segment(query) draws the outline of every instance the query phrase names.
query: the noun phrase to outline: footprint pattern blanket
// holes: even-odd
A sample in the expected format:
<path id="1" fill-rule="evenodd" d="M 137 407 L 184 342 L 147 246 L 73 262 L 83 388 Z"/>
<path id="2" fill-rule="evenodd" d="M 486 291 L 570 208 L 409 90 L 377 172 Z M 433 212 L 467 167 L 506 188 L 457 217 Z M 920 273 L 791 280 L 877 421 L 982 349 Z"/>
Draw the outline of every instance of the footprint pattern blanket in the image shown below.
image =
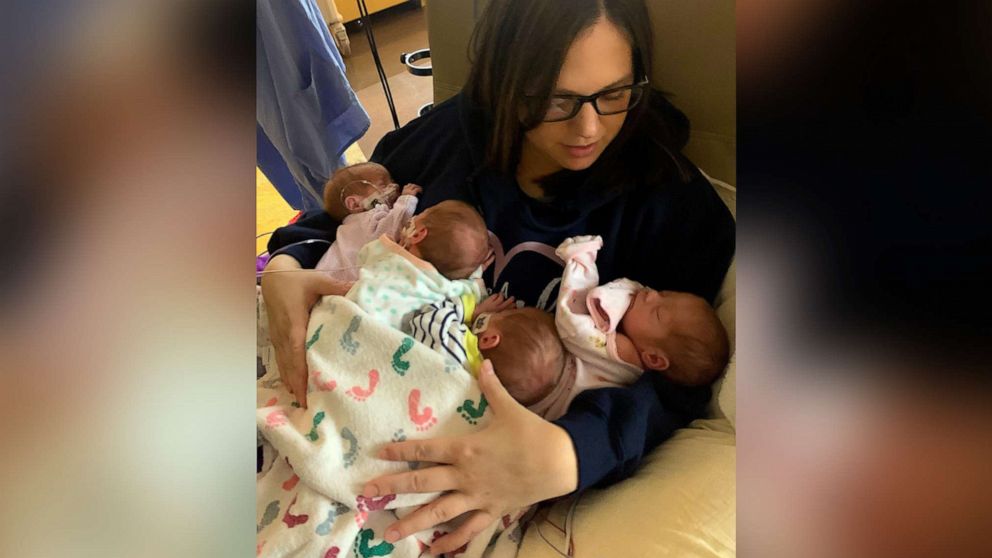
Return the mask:
<path id="1" fill-rule="evenodd" d="M 379 475 L 416 469 L 420 462 L 398 463 L 376 459 L 375 454 L 385 443 L 410 439 L 467 434 L 485 425 L 491 414 L 475 380 L 466 371 L 400 331 L 370 318 L 362 309 L 344 297 L 326 297 L 313 309 L 305 346 L 309 372 L 307 409 L 298 408 L 280 382 L 277 368 L 271 362 L 264 376 L 258 380 L 256 421 L 267 457 L 257 480 L 257 555 L 268 557 L 370 558 L 382 556 L 400 558 L 426 556 L 429 543 L 457 527 L 457 520 L 391 544 L 383 539 L 387 525 L 435 498 L 439 494 L 386 495 L 375 499 L 361 496 L 363 483 Z M 521 511 L 504 517 L 454 555 L 467 557 L 514 557 L 521 538 Z"/>

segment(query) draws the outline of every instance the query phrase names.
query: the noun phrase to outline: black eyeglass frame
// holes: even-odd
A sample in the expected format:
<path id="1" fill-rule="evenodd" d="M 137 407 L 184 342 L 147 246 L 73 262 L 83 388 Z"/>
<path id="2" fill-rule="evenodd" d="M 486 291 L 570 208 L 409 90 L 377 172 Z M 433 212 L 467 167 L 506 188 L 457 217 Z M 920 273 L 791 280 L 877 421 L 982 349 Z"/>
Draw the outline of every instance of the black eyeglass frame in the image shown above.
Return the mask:
<path id="1" fill-rule="evenodd" d="M 587 103 L 592 103 L 594 109 L 599 115 L 604 116 L 619 114 L 630 111 L 639 103 L 643 96 L 639 96 L 633 103 L 628 104 L 624 110 L 609 112 L 602 112 L 598 104 L 598 99 L 603 96 L 625 90 L 635 90 L 642 91 L 650 83 L 646 77 L 639 82 L 633 84 L 616 87 L 601 91 L 591 95 L 551 95 L 549 99 L 568 99 L 578 101 L 571 113 L 564 117 L 548 120 L 542 118 L 541 122 L 559 122 L 569 120 L 573 118 L 580 112 L 583 105 Z"/>

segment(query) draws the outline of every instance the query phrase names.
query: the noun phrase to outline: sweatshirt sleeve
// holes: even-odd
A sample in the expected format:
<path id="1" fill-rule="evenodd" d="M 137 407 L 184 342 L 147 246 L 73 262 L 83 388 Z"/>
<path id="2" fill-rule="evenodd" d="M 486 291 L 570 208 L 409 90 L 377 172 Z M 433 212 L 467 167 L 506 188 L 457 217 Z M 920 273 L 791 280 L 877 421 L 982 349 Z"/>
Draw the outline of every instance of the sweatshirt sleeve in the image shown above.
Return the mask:
<path id="1" fill-rule="evenodd" d="M 678 386 L 667 381 L 660 374 L 645 374 L 632 385 L 624 388 L 604 388 L 585 391 L 577 396 L 564 416 L 552 422 L 564 428 L 572 440 L 578 463 L 578 492 L 591 487 L 609 485 L 632 475 L 645 455 L 690 421 L 703 415 L 710 395 L 710 386 L 694 387 Z"/>
<path id="2" fill-rule="evenodd" d="M 314 268 L 327 249 L 336 237 L 336 231 L 339 224 L 326 212 L 318 209 L 306 213 L 294 223 L 279 228 L 274 231 L 267 245 L 268 252 L 273 255 L 277 251 L 292 256 L 300 263 L 303 268 Z"/>

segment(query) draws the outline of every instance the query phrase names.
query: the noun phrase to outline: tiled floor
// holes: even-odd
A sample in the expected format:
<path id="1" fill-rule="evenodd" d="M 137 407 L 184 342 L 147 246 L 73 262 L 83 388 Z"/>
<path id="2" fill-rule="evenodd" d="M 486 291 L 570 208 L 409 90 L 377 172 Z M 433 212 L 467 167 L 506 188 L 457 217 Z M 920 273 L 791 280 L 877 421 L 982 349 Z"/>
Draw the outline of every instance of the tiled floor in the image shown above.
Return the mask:
<path id="1" fill-rule="evenodd" d="M 421 106 L 433 101 L 433 85 L 431 77 L 415 76 L 407 72 L 406 67 L 400 63 L 400 55 L 428 47 L 426 10 L 415 3 L 406 3 L 371 15 L 372 26 L 378 51 L 392 94 L 401 126 L 416 117 Z M 354 22 L 347 25 L 352 52 L 351 56 L 345 59 L 347 76 L 360 101 L 370 116 L 371 124 L 370 129 L 358 143 L 364 153 L 370 155 L 383 135 L 395 128 L 392 120 L 378 76 L 364 28 Z"/>

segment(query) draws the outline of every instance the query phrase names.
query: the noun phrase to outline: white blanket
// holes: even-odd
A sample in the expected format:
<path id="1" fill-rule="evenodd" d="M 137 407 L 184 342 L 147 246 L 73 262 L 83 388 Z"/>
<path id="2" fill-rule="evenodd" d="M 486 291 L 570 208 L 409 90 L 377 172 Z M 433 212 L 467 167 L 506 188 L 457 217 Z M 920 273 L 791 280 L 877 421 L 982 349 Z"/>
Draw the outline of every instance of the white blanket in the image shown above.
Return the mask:
<path id="1" fill-rule="evenodd" d="M 388 556 L 397 557 L 420 557 L 433 540 L 458 526 L 453 522 L 391 544 L 383 540 L 385 528 L 398 518 L 435 498 L 437 494 L 388 496 L 366 499 L 360 495 L 364 483 L 376 476 L 415 469 L 419 463 L 395 463 L 377 459 L 374 454 L 386 443 L 402 440 L 467 434 L 487 424 L 490 413 L 474 378 L 439 354 L 397 330 L 373 320 L 355 304 L 342 297 L 325 297 L 313 310 L 307 335 L 307 359 L 309 371 L 308 410 L 297 408 L 281 385 L 274 365 L 258 382 L 257 428 L 268 444 L 266 461 L 257 483 L 257 553 L 265 557 L 306 556 L 329 558 Z M 474 539 L 464 551 L 464 557 L 493 556 L 514 556 L 521 537 L 519 522 L 522 511 L 497 522 Z"/>

